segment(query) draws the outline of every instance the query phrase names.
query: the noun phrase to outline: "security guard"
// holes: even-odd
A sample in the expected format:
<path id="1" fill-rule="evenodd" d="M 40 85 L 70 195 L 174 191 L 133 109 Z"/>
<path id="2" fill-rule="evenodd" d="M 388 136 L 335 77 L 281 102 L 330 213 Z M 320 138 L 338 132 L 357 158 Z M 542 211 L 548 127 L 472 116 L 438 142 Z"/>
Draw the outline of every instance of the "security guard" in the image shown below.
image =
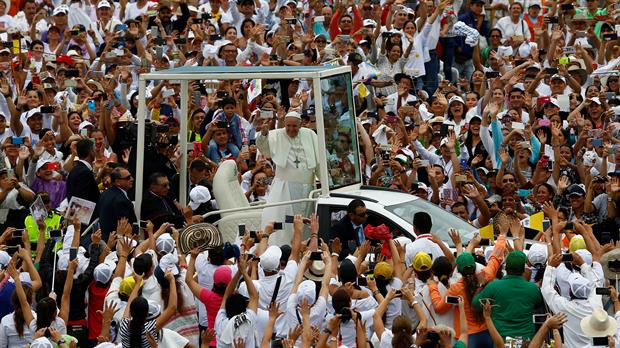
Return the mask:
<path id="1" fill-rule="evenodd" d="M 47 214 L 45 219 L 46 231 L 45 240 L 49 239 L 49 231 L 55 229 L 59 229 L 62 217 L 59 213 L 51 209 L 50 199 L 47 192 L 41 192 L 38 194 L 44 204 Z M 31 242 L 33 253 L 36 249 L 35 245 L 36 245 L 39 238 L 39 229 L 37 223 L 32 215 L 28 215 L 25 220 L 25 229 L 27 230 L 30 242 Z"/>

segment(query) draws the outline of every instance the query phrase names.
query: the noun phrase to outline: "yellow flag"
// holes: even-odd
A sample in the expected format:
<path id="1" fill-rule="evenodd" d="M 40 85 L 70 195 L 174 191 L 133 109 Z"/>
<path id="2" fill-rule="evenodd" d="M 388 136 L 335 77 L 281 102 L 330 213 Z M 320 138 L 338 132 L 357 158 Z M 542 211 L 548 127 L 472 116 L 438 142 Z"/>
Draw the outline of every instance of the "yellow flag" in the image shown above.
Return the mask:
<path id="1" fill-rule="evenodd" d="M 479 229 L 479 233 L 482 239 L 489 239 L 494 240 L 494 230 L 493 225 L 488 225 L 484 227 Z"/>
<path id="2" fill-rule="evenodd" d="M 363 83 L 359 85 L 359 96 L 360 98 L 364 98 L 369 95 L 369 93 L 367 89 Z"/>
<path id="3" fill-rule="evenodd" d="M 543 231 L 543 224 L 544 214 L 543 212 L 539 212 L 530 216 L 530 228 L 539 231 Z"/>

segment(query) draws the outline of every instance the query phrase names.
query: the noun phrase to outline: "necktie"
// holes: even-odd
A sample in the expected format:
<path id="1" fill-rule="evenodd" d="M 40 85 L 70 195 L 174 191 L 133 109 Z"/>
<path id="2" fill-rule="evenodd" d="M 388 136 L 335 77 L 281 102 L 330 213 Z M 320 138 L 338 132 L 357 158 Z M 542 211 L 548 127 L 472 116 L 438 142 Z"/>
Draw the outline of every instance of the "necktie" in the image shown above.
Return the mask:
<path id="1" fill-rule="evenodd" d="M 356 228 L 358 237 L 358 241 L 360 245 L 365 241 L 365 238 L 362 226 L 361 225 Z"/>

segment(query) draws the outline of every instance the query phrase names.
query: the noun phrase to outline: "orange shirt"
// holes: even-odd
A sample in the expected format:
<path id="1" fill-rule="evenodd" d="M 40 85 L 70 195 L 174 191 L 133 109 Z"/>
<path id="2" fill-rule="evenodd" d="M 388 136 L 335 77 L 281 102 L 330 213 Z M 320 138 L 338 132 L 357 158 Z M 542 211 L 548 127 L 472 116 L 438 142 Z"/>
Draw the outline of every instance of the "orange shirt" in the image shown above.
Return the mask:
<path id="1" fill-rule="evenodd" d="M 442 297 L 436 284 L 433 284 L 428 286 L 432 304 L 435 312 L 442 314 L 454 309 L 454 326 L 456 333 L 456 337 L 460 336 L 459 311 L 458 306 L 446 303 Z M 492 254 L 484 270 L 482 271 L 486 280 L 490 281 L 494 280 L 497 273 L 500 268 L 505 250 L 506 240 L 504 235 L 498 237 Z M 470 299 L 465 301 L 464 306 L 466 316 L 468 324 L 468 334 L 473 334 L 487 330 L 486 322 L 477 320 L 473 313 Z M 459 296 L 466 300 L 465 286 L 462 278 L 459 281 L 451 285 L 446 294 L 448 296 Z"/>

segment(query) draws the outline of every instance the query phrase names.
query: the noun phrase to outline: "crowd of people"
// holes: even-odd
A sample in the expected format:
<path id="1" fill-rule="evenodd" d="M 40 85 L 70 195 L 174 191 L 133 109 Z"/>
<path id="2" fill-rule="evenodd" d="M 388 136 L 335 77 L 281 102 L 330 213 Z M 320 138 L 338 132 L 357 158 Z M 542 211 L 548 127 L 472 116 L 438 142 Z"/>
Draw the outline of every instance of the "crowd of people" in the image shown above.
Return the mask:
<path id="1" fill-rule="evenodd" d="M 611 0 L 358 0 L 246 0 L 72 1 L 0 0 L 0 257 L 0 347 L 219 347 L 534 347 L 613 347 L 620 338 L 620 302 L 617 289 L 620 272 L 620 154 L 620 5 Z M 437 231 L 442 216 L 417 211 L 411 218 L 412 230 L 405 236 L 370 218 L 364 200 L 352 200 L 345 212 L 324 225 L 306 203 L 264 209 L 260 231 L 241 230 L 237 240 L 210 239 L 189 247 L 182 234 L 216 237 L 219 205 L 214 179 L 220 168 L 236 175 L 247 205 L 308 198 L 324 166 L 328 166 L 330 187 L 359 183 L 386 188 L 423 198 L 480 230 L 469 236 L 458 230 Z M 139 111 L 138 75 L 178 67 L 329 66 L 350 66 L 351 72 L 314 87 L 312 79 L 200 80 L 190 82 L 188 115 L 182 114 L 179 81 L 147 81 L 146 109 Z M 138 111 L 147 115 L 146 149 L 136 148 Z M 136 218 L 134 179 L 138 170 L 143 173 L 145 191 Z M 316 129 L 317 114 L 324 122 L 326 149 L 320 149 Z M 275 226 L 285 215 L 293 215 L 286 231 Z M 178 140 L 187 138 L 189 152 L 181 153 Z M 179 169 L 184 155 L 188 157 L 187 177 Z M 187 197 L 180 197 L 179 186 L 187 181 Z M 188 123 L 188 134 L 180 134 L 180 123 Z M 144 168 L 135 168 L 139 156 L 144 156 Z"/>

